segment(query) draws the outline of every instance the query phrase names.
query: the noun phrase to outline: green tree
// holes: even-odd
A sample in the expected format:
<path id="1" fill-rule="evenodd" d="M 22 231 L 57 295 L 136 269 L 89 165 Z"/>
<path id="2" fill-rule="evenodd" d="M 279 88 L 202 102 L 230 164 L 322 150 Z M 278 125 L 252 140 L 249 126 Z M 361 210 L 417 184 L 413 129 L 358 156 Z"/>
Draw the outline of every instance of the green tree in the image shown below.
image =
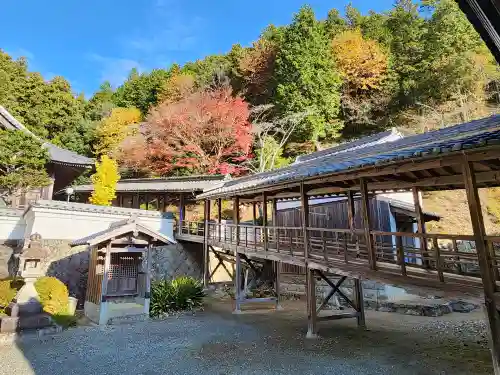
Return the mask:
<path id="1" fill-rule="evenodd" d="M 117 162 L 106 155 L 103 155 L 100 162 L 96 161 L 95 165 L 96 171 L 91 177 L 94 189 L 89 200 L 91 204 L 109 206 L 116 197 L 116 185 L 120 178 L 118 171 L 118 166 Z"/>
<path id="2" fill-rule="evenodd" d="M 307 6 L 302 8 L 295 16 L 293 22 L 284 30 L 283 37 L 276 59 L 275 78 L 278 82 L 275 100 L 278 110 L 283 115 L 307 111 L 311 114 L 299 125 L 292 139 L 303 141 L 311 140 L 316 143 L 321 139 L 327 137 L 335 138 L 342 126 L 337 117 L 339 113 L 340 103 L 340 87 L 342 81 L 336 69 L 328 37 L 324 25 L 316 20 L 313 10 Z"/>
<path id="3" fill-rule="evenodd" d="M 10 206 L 13 197 L 18 196 L 31 189 L 46 186 L 51 182 L 45 170 L 45 166 L 48 161 L 48 152 L 43 147 L 40 141 L 30 134 L 15 130 L 0 130 L 0 195 Z"/>
<path id="4" fill-rule="evenodd" d="M 134 68 L 130 73 L 128 79 L 114 92 L 113 101 L 118 107 L 134 107 L 139 109 L 144 117 L 146 116 L 150 108 L 157 105 L 159 101 L 159 95 L 171 74 L 169 71 L 162 69 L 155 69 L 148 73 L 139 73 L 137 69 Z"/>

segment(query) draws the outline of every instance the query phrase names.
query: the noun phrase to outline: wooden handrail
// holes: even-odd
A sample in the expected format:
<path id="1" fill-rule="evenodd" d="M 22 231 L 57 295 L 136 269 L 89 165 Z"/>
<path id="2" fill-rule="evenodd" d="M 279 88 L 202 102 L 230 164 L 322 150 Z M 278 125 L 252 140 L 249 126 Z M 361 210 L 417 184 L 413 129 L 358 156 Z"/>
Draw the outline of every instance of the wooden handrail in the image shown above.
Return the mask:
<path id="1" fill-rule="evenodd" d="M 459 240 L 468 241 L 474 241 L 474 236 L 470 235 L 434 234 L 424 233 L 425 234 L 420 233 L 402 232 L 396 232 L 374 231 L 370 231 L 370 235 L 383 236 L 396 236 L 409 237 L 429 239 Z"/>

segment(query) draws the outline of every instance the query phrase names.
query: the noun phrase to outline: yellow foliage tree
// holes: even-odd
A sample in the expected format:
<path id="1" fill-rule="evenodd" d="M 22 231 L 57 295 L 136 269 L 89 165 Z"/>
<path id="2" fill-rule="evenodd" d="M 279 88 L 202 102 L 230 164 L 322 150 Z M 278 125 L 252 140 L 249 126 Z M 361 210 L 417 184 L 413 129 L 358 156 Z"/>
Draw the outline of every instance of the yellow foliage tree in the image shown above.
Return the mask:
<path id="1" fill-rule="evenodd" d="M 171 102 L 176 102 L 184 98 L 190 94 L 194 92 L 196 86 L 195 83 L 195 79 L 193 75 L 184 73 L 180 73 L 176 74 L 173 74 L 167 81 L 163 87 L 159 95 L 159 101 L 162 102 L 166 101 Z"/>
<path id="2" fill-rule="evenodd" d="M 348 87 L 348 92 L 361 92 L 380 88 L 382 82 L 386 77 L 388 65 L 388 60 L 386 55 L 378 43 L 373 40 L 365 39 L 362 35 L 359 29 L 345 31 L 339 34 L 333 41 L 332 45 L 338 68 L 342 75 Z"/>
<path id="3" fill-rule="evenodd" d="M 119 146 L 127 136 L 132 135 L 135 129 L 133 125 L 141 121 L 141 112 L 136 108 L 114 108 L 111 112 L 110 116 L 102 120 L 99 124 L 96 130 L 98 140 L 95 149 L 97 155 L 107 155 L 112 156 L 116 151 Z"/>
<path id="4" fill-rule="evenodd" d="M 118 166 L 117 162 L 106 155 L 103 155 L 100 162 L 96 161 L 95 166 L 97 171 L 91 177 L 94 188 L 93 192 L 89 200 L 91 204 L 110 206 L 112 201 L 117 196 L 115 195 L 116 189 L 116 185 L 120 178 L 118 171 Z"/>

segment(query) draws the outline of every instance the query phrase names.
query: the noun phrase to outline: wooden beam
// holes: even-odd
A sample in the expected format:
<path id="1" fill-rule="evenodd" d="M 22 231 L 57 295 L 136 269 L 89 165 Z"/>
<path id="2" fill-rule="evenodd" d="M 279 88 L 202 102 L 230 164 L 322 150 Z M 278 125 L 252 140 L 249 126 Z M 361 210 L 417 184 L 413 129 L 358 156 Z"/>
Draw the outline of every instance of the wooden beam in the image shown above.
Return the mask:
<path id="1" fill-rule="evenodd" d="M 241 261 L 240 254 L 236 250 L 235 255 L 235 275 L 234 279 L 235 297 L 235 306 L 234 313 L 240 313 L 241 311 L 241 300 L 242 299 L 241 292 L 241 284 L 242 278 L 241 280 L 242 274 Z"/>
<path id="2" fill-rule="evenodd" d="M 264 250 L 267 251 L 268 247 L 268 230 L 267 232 L 268 219 L 267 210 L 268 196 L 267 192 L 263 192 L 262 195 L 262 218 L 263 224 L 262 222 L 263 230 L 263 234 Z"/>
<path id="3" fill-rule="evenodd" d="M 486 233 L 481 208 L 479 196 L 472 164 L 467 158 L 464 158 L 463 169 L 463 174 L 469 208 L 474 235 L 477 255 L 483 283 L 485 302 L 485 308 L 489 323 L 490 333 L 490 344 L 495 374 L 499 374 L 500 364 L 500 315 L 495 302 L 495 298 L 496 286 L 489 260 L 488 251 L 485 239 Z"/>
<path id="4" fill-rule="evenodd" d="M 236 226 L 235 228 L 236 230 L 236 243 L 238 246 L 239 242 L 240 233 L 239 231 L 240 217 L 239 208 L 239 198 L 237 195 L 233 200 L 233 221 Z"/>
<path id="5" fill-rule="evenodd" d="M 347 200 L 348 210 L 348 225 L 350 230 L 353 231 L 355 230 L 355 205 L 354 201 L 353 192 L 348 190 L 347 194 L 348 202 Z"/>
<path id="6" fill-rule="evenodd" d="M 209 251 L 209 232 L 210 210 L 210 200 L 204 200 L 204 243 L 203 241 L 204 249 L 203 257 L 204 263 L 203 262 L 204 268 L 204 288 L 208 287 L 210 277 L 209 272 L 210 274 L 209 266 L 210 262 Z"/>
<path id="7" fill-rule="evenodd" d="M 184 193 L 181 192 L 179 195 L 179 220 L 178 233 L 181 234 L 182 232 L 183 220 L 184 222 L 185 216 L 185 208 Z"/>
<path id="8" fill-rule="evenodd" d="M 317 338 L 317 320 L 316 297 L 316 282 L 314 273 L 314 269 L 307 268 L 306 271 L 307 300 L 308 318 L 308 329 L 307 333 L 306 338 Z"/>
<path id="9" fill-rule="evenodd" d="M 222 230 L 222 199 L 220 198 L 217 199 L 218 213 L 218 239 L 221 240 Z"/>
<path id="10" fill-rule="evenodd" d="M 256 206 L 256 201 L 252 202 L 252 220 L 254 227 L 257 223 Z"/>
<path id="11" fill-rule="evenodd" d="M 355 280 L 354 278 L 354 298 L 356 306 L 357 316 L 357 321 L 358 327 L 366 329 L 365 315 L 364 306 L 364 299 L 362 283 L 360 279 L 356 278 Z"/>
<path id="12" fill-rule="evenodd" d="M 363 227 L 365 234 L 365 240 L 367 248 L 368 256 L 369 263 L 372 270 L 376 270 L 376 257 L 375 250 L 372 238 L 370 233 L 371 227 L 370 212 L 369 199 L 366 181 L 364 178 L 360 178 L 361 204 L 361 212 L 363 220 Z"/>
<path id="13" fill-rule="evenodd" d="M 412 190 L 413 197 L 416 217 L 417 219 L 418 233 L 422 234 L 426 234 L 425 225 L 425 219 L 423 211 L 420 202 L 420 196 L 418 188 L 414 187 Z M 419 239 L 421 253 L 424 258 L 423 264 L 424 264 L 426 268 L 429 268 L 430 264 L 428 257 L 428 250 L 427 241 L 424 237 Z"/>
<path id="14" fill-rule="evenodd" d="M 272 200 L 272 224 L 274 227 L 278 226 L 277 221 L 277 200 L 278 199 L 274 198 Z"/>
<path id="15" fill-rule="evenodd" d="M 304 258 L 307 262 L 308 257 L 309 239 L 307 228 L 309 227 L 309 198 L 307 194 L 307 190 L 303 183 L 300 185 L 301 191 L 301 202 L 302 224 L 303 235 L 304 247 Z"/>

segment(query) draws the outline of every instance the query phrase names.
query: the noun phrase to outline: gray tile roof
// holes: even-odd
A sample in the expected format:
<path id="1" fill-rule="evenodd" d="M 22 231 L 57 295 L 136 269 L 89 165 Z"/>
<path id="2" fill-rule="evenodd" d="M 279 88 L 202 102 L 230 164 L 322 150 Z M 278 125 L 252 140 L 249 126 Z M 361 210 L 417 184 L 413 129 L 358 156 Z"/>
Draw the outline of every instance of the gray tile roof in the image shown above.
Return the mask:
<path id="1" fill-rule="evenodd" d="M 36 138 L 39 139 L 43 147 L 47 149 L 49 153 L 50 161 L 54 163 L 76 166 L 90 166 L 94 165 L 94 159 L 80 155 L 72 151 L 59 147 L 41 139 L 34 134 L 17 120 L 4 108 L 0 105 L 0 128 L 11 130 L 19 130 L 31 135 Z"/>
<path id="2" fill-rule="evenodd" d="M 220 186 L 224 180 L 224 176 L 218 175 L 213 175 L 209 176 L 186 176 L 178 177 L 156 178 L 128 179 L 123 179 L 118 182 L 116 188 L 116 192 L 200 192 Z M 80 185 L 74 187 L 75 192 L 93 192 L 93 185 Z"/>
<path id="3" fill-rule="evenodd" d="M 330 156 L 344 152 L 384 143 L 391 142 L 401 139 L 403 136 L 396 128 L 392 128 L 391 130 L 364 137 L 332 147 L 305 155 L 298 156 L 294 164 L 300 163 L 327 156 Z"/>
<path id="4" fill-rule="evenodd" d="M 500 115 L 495 115 L 487 118 L 434 131 L 402 138 L 388 143 L 375 144 L 370 146 L 349 150 L 331 155 L 327 154 L 310 160 L 306 160 L 280 169 L 244 177 L 227 182 L 222 186 L 203 193 L 197 198 L 213 198 L 230 195 L 240 192 L 288 182 L 298 182 L 308 178 L 343 172 L 362 167 L 377 165 L 399 160 L 414 158 L 429 155 L 437 155 L 493 144 L 500 144 Z"/>
<path id="5" fill-rule="evenodd" d="M 138 232 L 157 239 L 165 244 L 176 244 L 175 240 L 169 237 L 151 229 L 139 222 L 135 216 L 131 216 L 130 218 L 118 221 L 111 224 L 109 228 L 92 234 L 71 242 L 70 246 L 91 245 L 97 245 L 118 236 L 128 233 Z"/>
<path id="6" fill-rule="evenodd" d="M 59 201 L 47 200 L 40 200 L 33 203 L 25 210 L 27 211 L 33 208 L 48 208 L 69 211 L 90 212 L 94 212 L 106 214 L 127 215 L 131 216 L 134 215 L 140 217 L 153 217 L 157 218 L 161 217 L 169 219 L 173 219 L 173 214 L 168 212 L 164 213 L 157 211 L 150 211 L 138 209 L 118 207 L 108 206 L 103 206 L 81 203 Z"/>

